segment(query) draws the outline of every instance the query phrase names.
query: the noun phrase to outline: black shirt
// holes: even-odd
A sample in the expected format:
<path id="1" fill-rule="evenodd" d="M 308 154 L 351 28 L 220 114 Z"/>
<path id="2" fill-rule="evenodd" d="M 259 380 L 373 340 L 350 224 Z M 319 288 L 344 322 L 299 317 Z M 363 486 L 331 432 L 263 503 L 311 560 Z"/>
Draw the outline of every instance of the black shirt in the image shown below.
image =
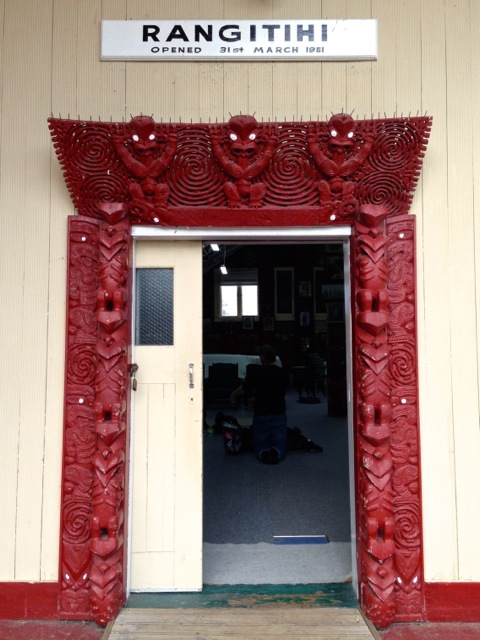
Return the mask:
<path id="1" fill-rule="evenodd" d="M 254 393 L 254 413 L 257 415 L 284 415 L 286 410 L 285 396 L 288 386 L 288 376 L 282 368 L 275 365 L 261 365 L 254 367 L 248 371 L 244 384 L 245 391 L 249 394 Z"/>

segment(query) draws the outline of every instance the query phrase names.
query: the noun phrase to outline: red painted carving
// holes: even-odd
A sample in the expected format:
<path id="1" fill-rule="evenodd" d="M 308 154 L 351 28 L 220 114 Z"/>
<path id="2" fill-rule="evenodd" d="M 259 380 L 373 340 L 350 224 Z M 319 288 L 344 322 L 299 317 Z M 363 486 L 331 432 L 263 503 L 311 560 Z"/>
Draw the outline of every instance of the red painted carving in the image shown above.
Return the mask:
<path id="1" fill-rule="evenodd" d="M 422 619 L 423 593 L 418 435 L 413 220 L 407 217 L 431 125 L 429 117 L 356 121 L 342 113 L 325 122 L 258 123 L 252 116 L 237 116 L 220 125 L 185 124 L 163 125 L 141 116 L 126 123 L 106 123 L 50 119 L 50 130 L 69 191 L 80 217 L 70 220 L 70 245 L 64 465 L 62 505 L 60 610 L 65 617 L 94 618 L 102 625 L 115 616 L 124 601 L 125 525 L 125 479 L 127 471 L 127 372 L 129 296 L 129 228 L 131 224 L 204 227 L 353 225 L 354 374 L 355 436 L 358 517 L 357 529 L 362 607 L 380 628 L 395 620 Z"/>
<path id="2" fill-rule="evenodd" d="M 123 602 L 124 592 L 123 564 L 124 560 L 123 537 L 126 436 L 127 356 L 129 343 L 128 326 L 127 265 L 130 237 L 126 205 L 99 204 L 99 211 L 105 220 L 70 218 L 69 284 L 64 465 L 62 508 L 60 613 L 66 617 L 77 618 L 92 617 L 102 625 L 116 615 Z"/>
<path id="3" fill-rule="evenodd" d="M 189 124 L 168 125 L 156 123 L 150 118 L 134 118 L 128 123 L 106 123 L 49 119 L 53 142 L 65 174 L 66 183 L 79 214 L 98 218 L 97 201 L 129 203 L 131 220 L 136 223 L 175 226 L 269 226 L 353 224 L 355 216 L 354 202 L 385 205 L 389 214 L 408 214 L 431 125 L 429 117 L 355 121 L 342 113 L 326 122 L 258 123 L 252 116 L 234 116 L 228 123 L 215 125 Z M 349 206 L 339 205 L 345 198 Z"/>
<path id="4" fill-rule="evenodd" d="M 374 138 L 373 132 L 364 134 L 363 139 L 357 140 L 355 122 L 348 114 L 333 115 L 328 124 L 328 137 L 325 151 L 318 138 L 318 126 L 310 125 L 309 129 L 308 142 L 309 149 L 319 169 L 325 177 L 319 180 L 318 185 L 321 206 L 331 221 L 350 217 L 357 210 L 358 202 L 355 196 L 356 184 L 351 178 L 362 166 L 371 151 Z"/>
<path id="5" fill-rule="evenodd" d="M 387 257 L 389 277 L 389 334 L 392 414 L 391 431 L 391 451 L 393 466 L 392 482 L 395 525 L 395 563 L 396 581 L 395 585 L 396 621 L 418 620 L 423 611 L 423 578 L 421 528 L 421 508 L 418 415 L 417 349 L 416 326 L 415 253 L 415 217 L 400 216 L 387 219 L 388 240 Z"/>
<path id="6" fill-rule="evenodd" d="M 99 205 L 99 211 L 103 218 L 99 231 L 99 287 L 97 293 L 97 308 L 98 338 L 97 345 L 98 361 L 95 384 L 96 397 L 95 408 L 96 453 L 93 460 L 94 470 L 91 548 L 92 562 L 90 577 L 91 598 L 94 617 L 99 624 L 105 624 L 117 614 L 124 600 L 123 558 L 124 552 L 124 501 L 126 445 L 126 418 L 128 383 L 128 361 L 129 333 L 127 283 L 130 238 L 127 208 L 124 204 L 104 203 Z"/>
<path id="7" fill-rule="evenodd" d="M 153 223 L 158 223 L 158 211 L 166 208 L 170 191 L 169 186 L 159 180 L 172 159 L 176 149 L 177 139 L 175 127 L 162 127 L 162 131 L 157 131 L 153 119 L 146 116 L 139 116 L 131 119 L 129 133 L 126 133 L 123 127 L 118 126 L 114 135 L 114 146 L 127 171 L 135 178 L 128 183 L 130 199 L 129 211 L 134 216 L 142 220 Z"/>
<path id="8" fill-rule="evenodd" d="M 358 415 L 356 439 L 358 461 L 357 465 L 358 481 L 361 488 L 362 500 L 358 500 L 359 542 L 359 567 L 361 591 L 361 602 L 369 618 L 379 627 L 386 627 L 393 621 L 395 612 L 394 591 L 395 578 L 394 561 L 395 546 L 394 541 L 395 525 L 393 511 L 391 436 L 391 417 L 392 409 L 390 396 L 391 378 L 389 369 L 390 349 L 388 342 L 388 308 L 389 296 L 387 288 L 388 276 L 386 256 L 387 239 L 385 230 L 386 208 L 378 205 L 361 205 L 355 228 L 355 271 L 356 279 L 355 314 L 355 375 L 358 382 L 358 390 L 356 411 Z"/>
<path id="9" fill-rule="evenodd" d="M 60 547 L 60 582 L 59 611 L 64 618 L 92 618 L 89 590 L 91 558 L 90 551 L 94 477 L 92 462 L 96 451 L 95 418 L 94 412 L 96 372 L 98 367 L 97 343 L 98 327 L 95 316 L 98 285 L 98 224 L 96 220 L 77 217 L 69 219 L 69 237 L 67 314 L 66 377 L 63 478 L 62 491 L 62 521 Z"/>
<path id="10" fill-rule="evenodd" d="M 214 155 L 223 169 L 235 181 L 229 181 L 224 184 L 224 189 L 227 200 L 228 206 L 235 207 L 245 206 L 258 208 L 262 206 L 267 187 L 262 181 L 254 181 L 262 172 L 270 161 L 274 152 L 276 144 L 276 132 L 275 127 L 264 129 L 263 135 L 256 120 L 251 116 L 235 116 L 229 121 L 226 133 L 227 140 L 225 145 L 223 138 L 223 128 L 215 125 L 210 127 L 210 133 Z"/>

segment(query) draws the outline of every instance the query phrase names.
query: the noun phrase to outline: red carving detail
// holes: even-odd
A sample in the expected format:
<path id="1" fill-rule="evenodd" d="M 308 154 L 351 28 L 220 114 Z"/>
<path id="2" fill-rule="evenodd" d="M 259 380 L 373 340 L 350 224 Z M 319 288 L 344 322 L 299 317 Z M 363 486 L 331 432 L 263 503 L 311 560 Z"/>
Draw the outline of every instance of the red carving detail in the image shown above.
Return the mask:
<path id="1" fill-rule="evenodd" d="M 49 123 L 55 148 L 64 171 L 67 185 L 79 214 L 98 218 L 98 201 L 128 203 L 132 220 L 140 223 L 164 225 L 273 226 L 302 224 L 302 214 L 308 224 L 320 225 L 354 223 L 356 204 L 372 203 L 385 206 L 389 214 L 407 214 L 411 203 L 431 125 L 431 118 L 407 118 L 355 121 L 344 113 L 331 117 L 329 122 L 303 123 L 258 123 L 252 116 L 234 116 L 228 123 L 219 125 L 185 124 L 167 125 L 156 123 L 150 118 L 138 117 L 124 124 L 75 121 L 50 118 Z"/>
<path id="2" fill-rule="evenodd" d="M 352 180 L 353 174 L 359 170 L 371 151 L 374 137 L 372 133 L 364 134 L 363 140 L 357 137 L 355 123 L 351 116 L 345 114 L 333 115 L 328 124 L 328 137 L 322 146 L 318 140 L 319 126 L 310 125 L 308 139 L 309 150 L 324 177 L 319 180 L 318 185 L 321 206 L 326 209 L 332 220 L 350 218 L 357 208 L 358 202 L 355 196 L 356 183 Z"/>
<path id="3" fill-rule="evenodd" d="M 98 288 L 98 222 L 92 219 L 70 218 L 68 273 L 69 289 L 67 303 L 67 353 L 64 440 L 64 462 L 62 492 L 62 524 L 60 548 L 60 583 L 59 610 L 65 618 L 92 618 L 89 592 L 90 551 L 93 486 L 93 469 L 92 462 L 96 448 L 94 407 L 95 393 L 94 387 L 98 361 L 96 348 L 98 330 L 95 317 L 96 295 Z"/>
<path id="4" fill-rule="evenodd" d="M 223 169 L 234 181 L 228 181 L 223 185 L 228 204 L 232 207 L 248 206 L 254 208 L 258 208 L 262 206 L 267 187 L 263 182 L 256 180 L 266 167 L 273 155 L 276 144 L 276 127 L 269 127 L 261 131 L 257 122 L 252 116 L 236 116 L 231 118 L 227 126 L 226 135 L 226 144 L 223 139 L 221 127 L 212 125 L 210 131 L 213 153 Z"/>
<path id="5" fill-rule="evenodd" d="M 117 126 L 113 137 L 115 148 L 126 169 L 131 176 L 131 181 L 127 184 L 130 197 L 130 213 L 140 220 L 152 223 L 159 222 L 158 212 L 167 207 L 170 190 L 167 184 L 160 182 L 160 178 L 171 161 L 176 150 L 177 142 L 176 128 L 164 126 L 158 132 L 152 118 L 144 116 L 136 116 L 130 121 L 129 132 L 125 132 L 125 127 Z"/>
<path id="6" fill-rule="evenodd" d="M 353 225 L 354 389 L 359 562 L 361 602 L 368 616 L 381 628 L 394 620 L 421 619 L 423 612 L 420 477 L 416 356 L 415 281 L 413 220 L 407 216 L 431 126 L 429 117 L 358 121 L 340 113 L 327 122 L 259 124 L 250 116 L 236 116 L 224 125 L 163 125 L 141 116 L 125 124 L 50 119 L 53 140 L 75 208 L 82 217 L 70 219 L 66 392 L 59 607 L 62 617 L 95 618 L 100 625 L 113 618 L 124 602 L 124 527 L 125 501 L 128 355 L 129 228 L 131 224 L 220 227 Z"/>
<path id="7" fill-rule="evenodd" d="M 394 498 L 395 536 L 395 567 L 397 574 L 395 589 L 396 619 L 400 621 L 417 620 L 423 615 L 423 555 L 421 533 L 421 497 L 419 457 L 418 402 L 416 322 L 415 259 L 415 218 L 406 216 L 391 217 L 387 222 L 388 240 L 387 258 L 389 275 L 389 294 L 390 298 L 389 331 L 392 414 L 391 441 L 391 450 L 393 465 L 392 477 Z"/>
<path id="8" fill-rule="evenodd" d="M 390 356 L 387 331 L 389 317 L 388 305 L 386 249 L 387 241 L 385 230 L 386 208 L 378 205 L 362 205 L 359 210 L 354 244 L 356 269 L 355 352 L 356 379 L 360 381 L 357 399 L 358 431 L 356 435 L 359 460 L 357 470 L 359 482 L 362 489 L 362 501 L 358 503 L 358 516 L 360 527 L 359 553 L 361 593 L 361 601 L 367 614 L 378 627 L 386 627 L 393 621 L 395 611 L 394 592 L 395 578 L 394 563 L 395 545 L 394 541 L 395 525 L 393 510 L 391 437 L 391 415 L 392 411 L 390 395 L 391 379 L 388 363 Z"/>
<path id="9" fill-rule="evenodd" d="M 93 461 L 94 469 L 92 531 L 90 546 L 92 554 L 92 566 L 90 574 L 90 583 L 93 614 L 99 624 L 104 625 L 117 614 L 123 603 L 124 595 L 123 572 L 125 463 L 126 455 L 126 416 L 128 385 L 128 366 L 129 326 L 127 308 L 127 289 L 130 221 L 127 215 L 127 207 L 121 203 L 116 205 L 99 203 L 98 209 L 105 221 L 101 223 L 99 231 L 99 286 L 97 296 L 98 341 L 97 345 L 98 363 L 96 375 L 95 430 L 97 435 L 96 452 Z"/>
<path id="10" fill-rule="evenodd" d="M 127 352 L 129 343 L 126 287 L 130 224 L 125 204 L 103 203 L 97 208 L 105 221 L 77 218 L 70 219 L 69 281 L 64 468 L 63 478 L 60 611 L 65 617 L 78 618 L 92 617 L 100 624 L 105 624 L 116 615 L 123 602 L 123 528 L 126 439 Z"/>

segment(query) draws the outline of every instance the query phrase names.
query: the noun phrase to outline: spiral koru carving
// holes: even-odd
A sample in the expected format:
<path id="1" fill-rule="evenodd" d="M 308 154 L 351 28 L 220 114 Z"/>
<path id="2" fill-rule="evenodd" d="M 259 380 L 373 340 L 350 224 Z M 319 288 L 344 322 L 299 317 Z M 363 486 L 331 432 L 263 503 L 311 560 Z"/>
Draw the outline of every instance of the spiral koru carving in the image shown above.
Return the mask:
<path id="1" fill-rule="evenodd" d="M 401 176 L 387 171 L 377 171 L 364 176 L 359 182 L 356 193 L 359 202 L 386 206 L 390 215 L 406 213 L 410 204 L 409 193 L 406 189 Z"/>
<path id="2" fill-rule="evenodd" d="M 376 171 L 399 172 L 416 160 L 422 137 L 418 132 L 416 125 L 406 120 L 387 120 L 379 124 L 376 130 L 375 143 L 372 150 L 370 161 Z"/>
<path id="3" fill-rule="evenodd" d="M 177 150 L 170 166 L 165 173 L 165 180 L 171 191 L 170 206 L 225 206 L 225 200 L 223 191 L 224 175 L 217 163 L 212 161 L 212 151 L 208 129 L 188 126 L 182 129 L 178 128 L 178 135 Z"/>
<path id="4" fill-rule="evenodd" d="M 119 174 L 99 175 L 93 175 L 86 178 L 79 189 L 79 193 L 83 206 L 86 215 L 90 217 L 99 217 L 98 210 L 98 203 L 111 202 L 126 202 L 128 194 L 127 186 L 128 182 Z"/>
<path id="5" fill-rule="evenodd" d="M 286 206 L 314 206 L 318 204 L 318 192 L 316 186 L 318 179 L 317 172 L 305 144 L 305 133 L 303 129 L 286 126 L 280 126 L 278 144 L 272 159 L 263 176 L 263 180 L 267 187 L 267 192 L 265 198 L 265 205 Z"/>
<path id="6" fill-rule="evenodd" d="M 395 539 L 397 543 L 406 548 L 416 548 L 418 545 L 420 534 L 420 517 L 418 504 L 414 503 L 402 503 L 396 506 L 396 512 L 395 514 L 396 520 Z"/>
<path id="7" fill-rule="evenodd" d="M 70 501 L 66 500 L 63 505 L 63 514 L 64 530 L 63 541 L 69 544 L 81 544 L 88 541 L 90 537 L 90 533 L 91 509 L 89 503 L 80 503 L 76 501 Z"/>
<path id="8" fill-rule="evenodd" d="M 78 171 L 90 175 L 107 175 L 114 172 L 118 167 L 119 162 L 113 146 L 109 132 L 109 125 L 97 125 L 92 127 L 91 123 L 80 123 L 72 125 L 65 137 L 65 142 L 71 161 Z"/>
<path id="9" fill-rule="evenodd" d="M 76 345 L 68 349 L 68 362 L 67 373 L 71 382 L 81 382 L 88 386 L 93 385 L 95 380 L 98 362 L 97 352 L 94 347 L 87 345 Z"/>

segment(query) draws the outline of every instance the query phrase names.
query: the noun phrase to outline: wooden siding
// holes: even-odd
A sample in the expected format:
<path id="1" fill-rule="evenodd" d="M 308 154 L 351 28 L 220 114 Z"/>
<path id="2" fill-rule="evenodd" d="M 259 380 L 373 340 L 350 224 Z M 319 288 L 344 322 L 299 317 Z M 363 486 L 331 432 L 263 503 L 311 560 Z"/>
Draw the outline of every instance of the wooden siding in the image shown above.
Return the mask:
<path id="1" fill-rule="evenodd" d="M 480 133 L 475 118 L 480 88 L 477 42 L 480 25 L 480 3 L 463 0 L 311 0 L 299 1 L 172 0 L 0 0 L 0 115 L 0 283 L 2 298 L 0 313 L 2 372 L 0 379 L 0 446 L 2 537 L 0 552 L 0 581 L 56 580 L 57 576 L 63 394 L 66 218 L 74 212 L 48 135 L 48 115 L 121 120 L 142 112 L 167 121 L 226 121 L 231 114 L 255 112 L 257 119 L 317 119 L 345 109 L 356 117 L 426 113 L 434 117 L 432 134 L 412 211 L 417 217 L 421 424 L 426 579 L 433 581 L 480 581 L 480 557 L 476 550 L 476 533 L 480 525 L 479 332 L 480 268 L 477 260 L 480 169 L 478 153 Z M 372 18 L 378 18 L 379 58 L 376 62 L 315 63 L 293 62 L 221 63 L 99 62 L 99 20 L 106 19 L 279 18 Z"/>

